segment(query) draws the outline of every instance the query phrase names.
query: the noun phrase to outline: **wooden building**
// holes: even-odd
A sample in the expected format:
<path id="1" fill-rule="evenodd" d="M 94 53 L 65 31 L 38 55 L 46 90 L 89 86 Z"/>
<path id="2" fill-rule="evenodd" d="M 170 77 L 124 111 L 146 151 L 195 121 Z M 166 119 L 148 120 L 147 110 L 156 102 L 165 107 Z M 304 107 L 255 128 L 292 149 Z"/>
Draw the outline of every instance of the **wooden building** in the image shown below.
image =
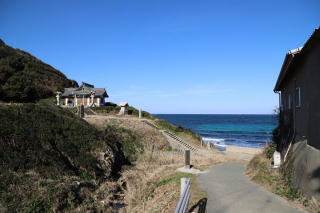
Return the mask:
<path id="1" fill-rule="evenodd" d="M 281 146 L 285 147 L 287 143 L 293 140 L 298 140 L 307 139 L 309 145 L 313 146 L 315 148 L 320 149 L 320 30 L 318 27 L 305 44 L 304 46 L 290 51 L 286 54 L 278 79 L 275 86 L 274 91 L 280 94 L 280 121 L 282 129 L 283 140 Z"/>
<path id="2" fill-rule="evenodd" d="M 75 107 L 80 105 L 89 106 L 100 106 L 104 105 L 105 101 L 106 100 L 104 99 L 109 97 L 105 89 L 103 88 L 95 88 L 94 85 L 82 82 L 82 83 L 79 88 L 65 88 L 64 92 L 61 96 L 62 100 L 63 98 L 62 105 Z"/>
<path id="3" fill-rule="evenodd" d="M 282 162 L 285 166 L 287 162 L 293 162 L 294 169 L 293 180 L 293 185 L 304 193 L 310 198 L 320 201 L 320 29 L 318 27 L 304 45 L 303 47 L 292 50 L 287 53 L 274 89 L 275 93 L 279 93 L 280 119 L 279 117 L 280 139 L 277 144 L 277 148 L 282 154 Z"/>

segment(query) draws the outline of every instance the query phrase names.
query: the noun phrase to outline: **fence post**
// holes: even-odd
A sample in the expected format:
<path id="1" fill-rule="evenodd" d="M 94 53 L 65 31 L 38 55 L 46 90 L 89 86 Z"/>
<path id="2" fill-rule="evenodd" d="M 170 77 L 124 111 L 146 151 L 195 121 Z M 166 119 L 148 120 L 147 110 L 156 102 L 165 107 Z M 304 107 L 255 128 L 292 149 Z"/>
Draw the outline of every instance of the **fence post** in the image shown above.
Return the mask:
<path id="1" fill-rule="evenodd" d="M 190 169 L 191 168 L 190 163 L 190 150 L 185 150 L 185 167 L 186 169 Z"/>

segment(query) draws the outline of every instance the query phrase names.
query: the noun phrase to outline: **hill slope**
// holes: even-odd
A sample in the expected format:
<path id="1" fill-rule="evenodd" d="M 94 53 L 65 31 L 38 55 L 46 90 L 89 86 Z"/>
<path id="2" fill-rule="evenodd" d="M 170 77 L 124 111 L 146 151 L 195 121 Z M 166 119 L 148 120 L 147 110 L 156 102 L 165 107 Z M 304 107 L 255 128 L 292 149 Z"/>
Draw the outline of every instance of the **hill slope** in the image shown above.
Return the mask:
<path id="1" fill-rule="evenodd" d="M 114 135 L 114 129 L 99 130 L 76 116 L 71 112 L 51 104 L 42 103 L 30 104 L 17 104 L 8 106 L 0 104 L 0 115 L 1 119 L 0 126 L 0 212 L 49 212 L 53 210 L 59 212 L 66 212 L 80 209 L 84 211 L 89 209 L 96 210 L 100 201 L 99 192 L 103 189 L 104 194 L 108 195 L 112 189 L 104 189 L 108 181 L 115 178 L 122 165 L 128 162 L 121 149 L 121 140 Z"/>
<path id="2" fill-rule="evenodd" d="M 36 58 L 30 54 L 21 50 L 13 48 L 7 45 L 0 39 L 0 99 L 9 102 L 33 102 L 37 100 L 51 96 L 58 90 L 61 90 L 66 87 L 74 87 L 78 86 L 77 82 L 66 78 L 64 74 Z"/>

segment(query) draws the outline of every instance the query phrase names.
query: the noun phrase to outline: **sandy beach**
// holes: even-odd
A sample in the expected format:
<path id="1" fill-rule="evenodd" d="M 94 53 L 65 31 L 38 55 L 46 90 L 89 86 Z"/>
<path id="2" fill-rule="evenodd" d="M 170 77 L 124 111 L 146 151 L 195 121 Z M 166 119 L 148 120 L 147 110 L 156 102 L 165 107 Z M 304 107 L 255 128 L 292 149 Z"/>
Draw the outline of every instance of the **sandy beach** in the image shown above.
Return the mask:
<path id="1" fill-rule="evenodd" d="M 257 154 L 261 153 L 263 150 L 263 148 L 251 148 L 247 147 L 233 146 L 228 145 L 226 150 L 225 153 L 228 157 L 231 157 L 240 160 L 249 161 Z"/>

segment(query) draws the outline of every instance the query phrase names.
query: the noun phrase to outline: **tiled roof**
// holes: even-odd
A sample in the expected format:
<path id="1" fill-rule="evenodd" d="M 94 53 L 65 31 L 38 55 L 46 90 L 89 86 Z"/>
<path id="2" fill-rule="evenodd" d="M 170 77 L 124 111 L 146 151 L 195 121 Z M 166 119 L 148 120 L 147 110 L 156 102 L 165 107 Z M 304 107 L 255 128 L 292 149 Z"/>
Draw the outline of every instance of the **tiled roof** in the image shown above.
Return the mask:
<path id="1" fill-rule="evenodd" d="M 89 88 L 87 85 L 82 84 L 79 88 L 65 88 L 65 90 L 63 94 L 61 95 L 62 99 L 64 97 L 71 97 L 75 95 L 78 97 L 86 96 L 90 96 L 91 95 L 91 91 L 93 91 L 95 92 L 95 96 L 100 96 L 109 97 L 105 89 L 103 88 L 97 88 L 91 87 L 92 86 L 91 84 Z"/>

